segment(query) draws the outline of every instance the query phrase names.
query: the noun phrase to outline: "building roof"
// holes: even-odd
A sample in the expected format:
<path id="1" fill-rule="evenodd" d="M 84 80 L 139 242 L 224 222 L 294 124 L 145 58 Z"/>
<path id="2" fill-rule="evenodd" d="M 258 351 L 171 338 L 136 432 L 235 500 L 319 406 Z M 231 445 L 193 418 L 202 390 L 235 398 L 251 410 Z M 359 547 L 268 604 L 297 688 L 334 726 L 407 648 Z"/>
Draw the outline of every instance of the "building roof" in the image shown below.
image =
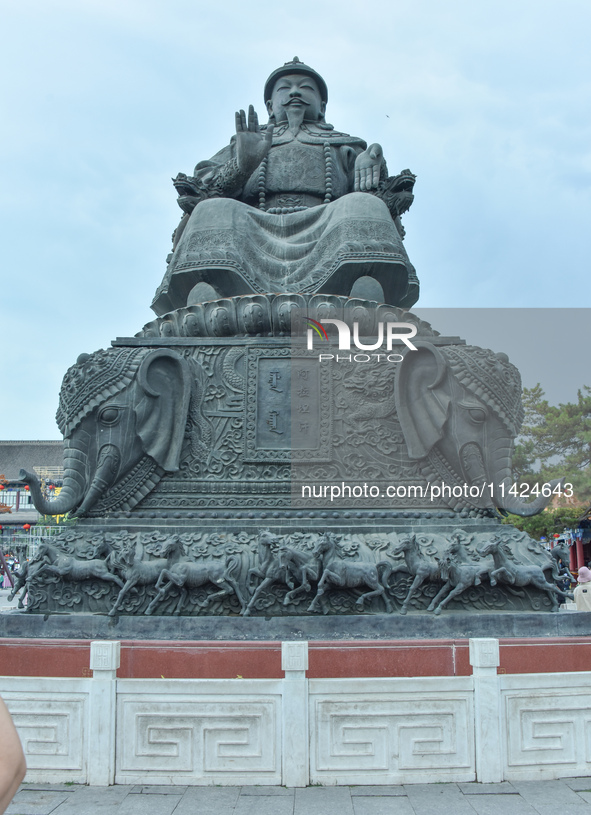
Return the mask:
<path id="1" fill-rule="evenodd" d="M 18 480 L 21 468 L 30 471 L 34 471 L 41 477 L 61 480 L 63 473 L 63 441 L 33 441 L 27 440 L 17 441 L 0 441 L 0 475 L 4 475 L 8 481 Z"/>

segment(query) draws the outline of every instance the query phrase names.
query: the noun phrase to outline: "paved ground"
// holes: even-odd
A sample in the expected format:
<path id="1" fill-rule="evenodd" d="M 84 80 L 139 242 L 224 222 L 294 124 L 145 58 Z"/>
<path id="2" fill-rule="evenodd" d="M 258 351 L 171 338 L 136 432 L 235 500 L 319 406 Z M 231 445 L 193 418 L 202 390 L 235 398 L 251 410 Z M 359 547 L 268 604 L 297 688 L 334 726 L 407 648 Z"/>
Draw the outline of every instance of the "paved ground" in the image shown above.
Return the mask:
<path id="1" fill-rule="evenodd" d="M 458 784 L 423 784 L 399 786 L 313 787 L 293 790 L 280 787 L 221 787 L 135 786 L 91 787 L 71 785 L 22 784 L 5 815 L 111 815 L 214 815 L 591 815 L 591 777 L 549 781 L 534 781 L 483 785 L 474 783 Z"/>
<path id="2" fill-rule="evenodd" d="M 17 609 L 18 603 L 18 598 L 15 598 L 10 604 L 7 600 L 11 590 L 9 588 L 5 589 L 0 588 L 0 613 L 9 613 Z"/>

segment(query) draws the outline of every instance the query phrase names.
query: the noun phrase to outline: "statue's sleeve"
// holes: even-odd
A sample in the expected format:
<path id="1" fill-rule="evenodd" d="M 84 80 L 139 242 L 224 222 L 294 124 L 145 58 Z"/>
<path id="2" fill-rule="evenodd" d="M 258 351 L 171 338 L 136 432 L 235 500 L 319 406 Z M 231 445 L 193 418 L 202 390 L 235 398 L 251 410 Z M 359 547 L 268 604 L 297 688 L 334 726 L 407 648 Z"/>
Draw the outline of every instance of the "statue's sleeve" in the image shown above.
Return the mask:
<path id="1" fill-rule="evenodd" d="M 238 197 L 250 174 L 243 172 L 239 169 L 235 153 L 235 143 L 234 138 L 230 145 L 218 152 L 212 159 L 198 163 L 194 171 L 194 177 L 207 198 L 222 197 Z"/>

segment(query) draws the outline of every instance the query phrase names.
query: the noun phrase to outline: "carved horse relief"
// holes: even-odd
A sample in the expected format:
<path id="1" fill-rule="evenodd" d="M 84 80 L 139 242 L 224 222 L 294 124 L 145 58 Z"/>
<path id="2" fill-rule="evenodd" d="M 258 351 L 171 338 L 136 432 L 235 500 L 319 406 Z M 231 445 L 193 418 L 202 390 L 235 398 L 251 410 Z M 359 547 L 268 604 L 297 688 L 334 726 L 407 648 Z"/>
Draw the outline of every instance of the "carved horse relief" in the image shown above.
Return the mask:
<path id="1" fill-rule="evenodd" d="M 381 596 L 388 612 L 392 611 L 392 605 L 387 592 L 387 580 L 392 571 L 392 564 L 388 561 L 382 561 L 378 563 L 367 561 L 357 561 L 347 562 L 337 555 L 337 537 L 329 533 L 325 533 L 314 550 L 314 554 L 322 560 L 323 571 L 318 586 L 317 593 L 309 607 L 309 611 L 316 611 L 320 600 L 325 593 L 328 585 L 348 589 L 363 586 L 369 587 L 371 591 L 364 593 L 356 600 L 356 604 L 362 607 L 365 600 L 375 596 Z"/>
<path id="2" fill-rule="evenodd" d="M 157 594 L 146 610 L 145 615 L 151 615 L 157 606 L 175 586 L 181 590 L 180 597 L 173 614 L 180 615 L 187 598 L 189 589 L 202 587 L 208 584 L 212 584 L 220 590 L 208 596 L 204 603 L 199 604 L 201 608 L 206 608 L 214 599 L 233 594 L 238 598 L 242 611 L 246 608 L 244 600 L 237 581 L 234 575 L 240 570 L 241 558 L 236 555 L 229 555 L 223 563 L 212 561 L 195 563 L 184 559 L 161 571 L 156 584 Z"/>

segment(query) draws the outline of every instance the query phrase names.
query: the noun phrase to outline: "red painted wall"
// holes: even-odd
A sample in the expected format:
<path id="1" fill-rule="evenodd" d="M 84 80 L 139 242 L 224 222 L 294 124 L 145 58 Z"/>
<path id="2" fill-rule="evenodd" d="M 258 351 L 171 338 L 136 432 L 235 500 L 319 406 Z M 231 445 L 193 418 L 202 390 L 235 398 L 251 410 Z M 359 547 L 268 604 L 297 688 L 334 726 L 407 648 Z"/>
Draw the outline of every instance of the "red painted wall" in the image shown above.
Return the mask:
<path id="1" fill-rule="evenodd" d="M 281 670 L 281 646 L 279 642 L 240 642 L 122 641 L 119 677 L 124 678 L 256 678 L 276 678 L 284 676 Z M 438 676 L 470 675 L 468 639 L 456 640 L 419 640 L 309 642 L 309 678 L 339 677 Z M 7 639 L 0 639 L 0 671 L 3 675 L 14 676 L 89 677 L 90 642 L 81 640 L 29 639 Z M 500 673 L 530 673 L 572 671 L 591 671 L 591 637 L 500 639 Z"/>

